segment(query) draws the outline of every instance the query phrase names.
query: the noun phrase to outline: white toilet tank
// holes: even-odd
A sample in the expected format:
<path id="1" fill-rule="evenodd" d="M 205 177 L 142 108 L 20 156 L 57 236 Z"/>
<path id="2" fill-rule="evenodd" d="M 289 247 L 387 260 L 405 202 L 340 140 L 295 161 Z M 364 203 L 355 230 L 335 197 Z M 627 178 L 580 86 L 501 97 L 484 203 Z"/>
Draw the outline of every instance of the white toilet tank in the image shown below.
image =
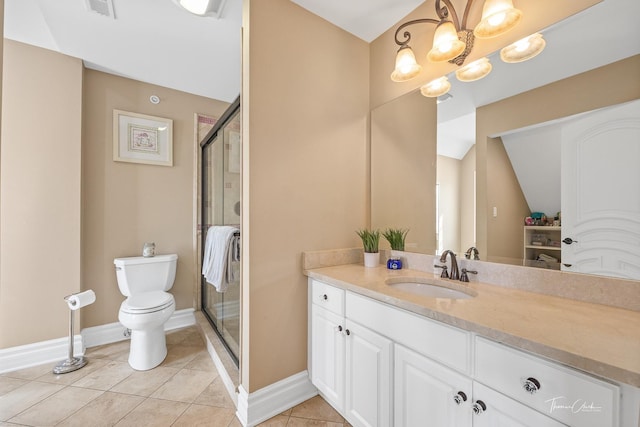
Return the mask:
<path id="1" fill-rule="evenodd" d="M 167 254 L 165 255 L 157 255 L 153 257 L 127 257 L 114 259 L 117 280 L 120 291 L 124 296 L 130 296 L 137 293 L 153 291 L 167 291 L 172 287 L 175 279 L 177 261 L 178 257 L 177 254 Z"/>

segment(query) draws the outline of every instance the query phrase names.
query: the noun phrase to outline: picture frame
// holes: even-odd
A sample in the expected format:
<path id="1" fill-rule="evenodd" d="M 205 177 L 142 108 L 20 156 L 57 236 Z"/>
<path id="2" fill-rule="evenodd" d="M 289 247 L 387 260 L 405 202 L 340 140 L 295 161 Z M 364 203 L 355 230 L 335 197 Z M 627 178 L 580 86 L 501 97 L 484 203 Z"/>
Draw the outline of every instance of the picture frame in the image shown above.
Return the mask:
<path id="1" fill-rule="evenodd" d="M 113 109 L 113 161 L 165 166 L 173 166 L 173 120 L 165 118 Z"/>

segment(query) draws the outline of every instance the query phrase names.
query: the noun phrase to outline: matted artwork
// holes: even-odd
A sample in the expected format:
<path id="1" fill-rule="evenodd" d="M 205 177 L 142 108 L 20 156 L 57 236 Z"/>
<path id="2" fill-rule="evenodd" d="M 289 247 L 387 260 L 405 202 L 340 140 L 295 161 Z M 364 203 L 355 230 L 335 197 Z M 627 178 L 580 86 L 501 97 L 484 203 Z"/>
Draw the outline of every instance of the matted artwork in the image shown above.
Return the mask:
<path id="1" fill-rule="evenodd" d="M 172 137 L 172 120 L 164 118 L 117 110 L 113 110 L 113 160 L 117 161 L 167 166 L 173 166 Z"/>

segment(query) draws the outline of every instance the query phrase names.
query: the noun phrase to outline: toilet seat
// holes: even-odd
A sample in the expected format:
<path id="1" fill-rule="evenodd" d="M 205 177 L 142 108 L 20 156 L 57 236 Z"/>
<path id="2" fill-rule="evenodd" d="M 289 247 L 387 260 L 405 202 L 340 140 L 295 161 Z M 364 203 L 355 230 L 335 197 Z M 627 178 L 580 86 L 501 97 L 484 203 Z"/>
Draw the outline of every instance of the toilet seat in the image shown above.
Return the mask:
<path id="1" fill-rule="evenodd" d="M 121 311 L 132 314 L 140 314 L 160 311 L 174 304 L 174 298 L 172 294 L 162 291 L 151 291 L 129 296 L 121 305 Z"/>

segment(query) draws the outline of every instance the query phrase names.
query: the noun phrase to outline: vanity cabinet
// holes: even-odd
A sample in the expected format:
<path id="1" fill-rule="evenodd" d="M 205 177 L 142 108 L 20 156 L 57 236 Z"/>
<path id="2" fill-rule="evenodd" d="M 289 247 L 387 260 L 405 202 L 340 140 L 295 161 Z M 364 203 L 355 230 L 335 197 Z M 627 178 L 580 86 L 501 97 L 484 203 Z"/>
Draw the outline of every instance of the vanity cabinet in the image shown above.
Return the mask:
<path id="1" fill-rule="evenodd" d="M 566 427 L 566 425 L 513 400 L 478 382 L 474 382 L 473 387 L 473 395 L 474 401 L 472 409 L 474 411 L 473 422 L 473 427 Z"/>
<path id="2" fill-rule="evenodd" d="M 480 383 L 460 374 L 402 346 L 395 345 L 394 392 L 394 427 L 413 427 L 425 425 L 425 420 L 430 425 L 448 427 L 560 427 L 565 425 L 493 390 Z"/>
<path id="3" fill-rule="evenodd" d="M 310 347 L 310 366 L 311 380 L 325 399 L 353 425 L 358 427 L 390 426 L 392 350 L 392 342 L 383 336 L 344 317 L 344 291 L 320 282 L 311 282 Z"/>
<path id="4" fill-rule="evenodd" d="M 394 427 L 405 427 L 427 425 L 446 427 L 466 427 L 471 426 L 472 418 L 471 404 L 472 392 L 472 381 L 467 377 L 451 369 L 445 367 L 424 356 L 401 345 L 395 345 L 394 358 Z"/>
<path id="5" fill-rule="evenodd" d="M 312 382 L 326 400 L 354 426 L 405 427 L 439 426 L 448 427 L 618 427 L 620 423 L 620 387 L 536 356 L 475 335 L 471 333 L 367 297 L 310 279 L 310 374 Z"/>
<path id="6" fill-rule="evenodd" d="M 346 352 L 345 417 L 354 426 L 370 427 L 391 425 L 391 378 L 392 342 L 386 338 L 361 325 L 346 319 Z"/>
<path id="7" fill-rule="evenodd" d="M 475 378 L 493 389 L 518 401 L 527 406 L 569 425 L 584 427 L 612 427 L 618 425 L 619 403 L 620 388 L 616 385 L 606 382 L 543 359 L 480 337 L 476 337 L 475 348 L 475 363 L 476 371 Z"/>
<path id="8" fill-rule="evenodd" d="M 322 394 L 327 402 L 340 412 L 344 411 L 345 353 L 345 336 L 342 331 L 344 327 L 344 317 L 336 314 L 313 303 L 311 310 L 311 333 L 310 337 L 312 353 L 311 358 L 311 381 Z"/>

